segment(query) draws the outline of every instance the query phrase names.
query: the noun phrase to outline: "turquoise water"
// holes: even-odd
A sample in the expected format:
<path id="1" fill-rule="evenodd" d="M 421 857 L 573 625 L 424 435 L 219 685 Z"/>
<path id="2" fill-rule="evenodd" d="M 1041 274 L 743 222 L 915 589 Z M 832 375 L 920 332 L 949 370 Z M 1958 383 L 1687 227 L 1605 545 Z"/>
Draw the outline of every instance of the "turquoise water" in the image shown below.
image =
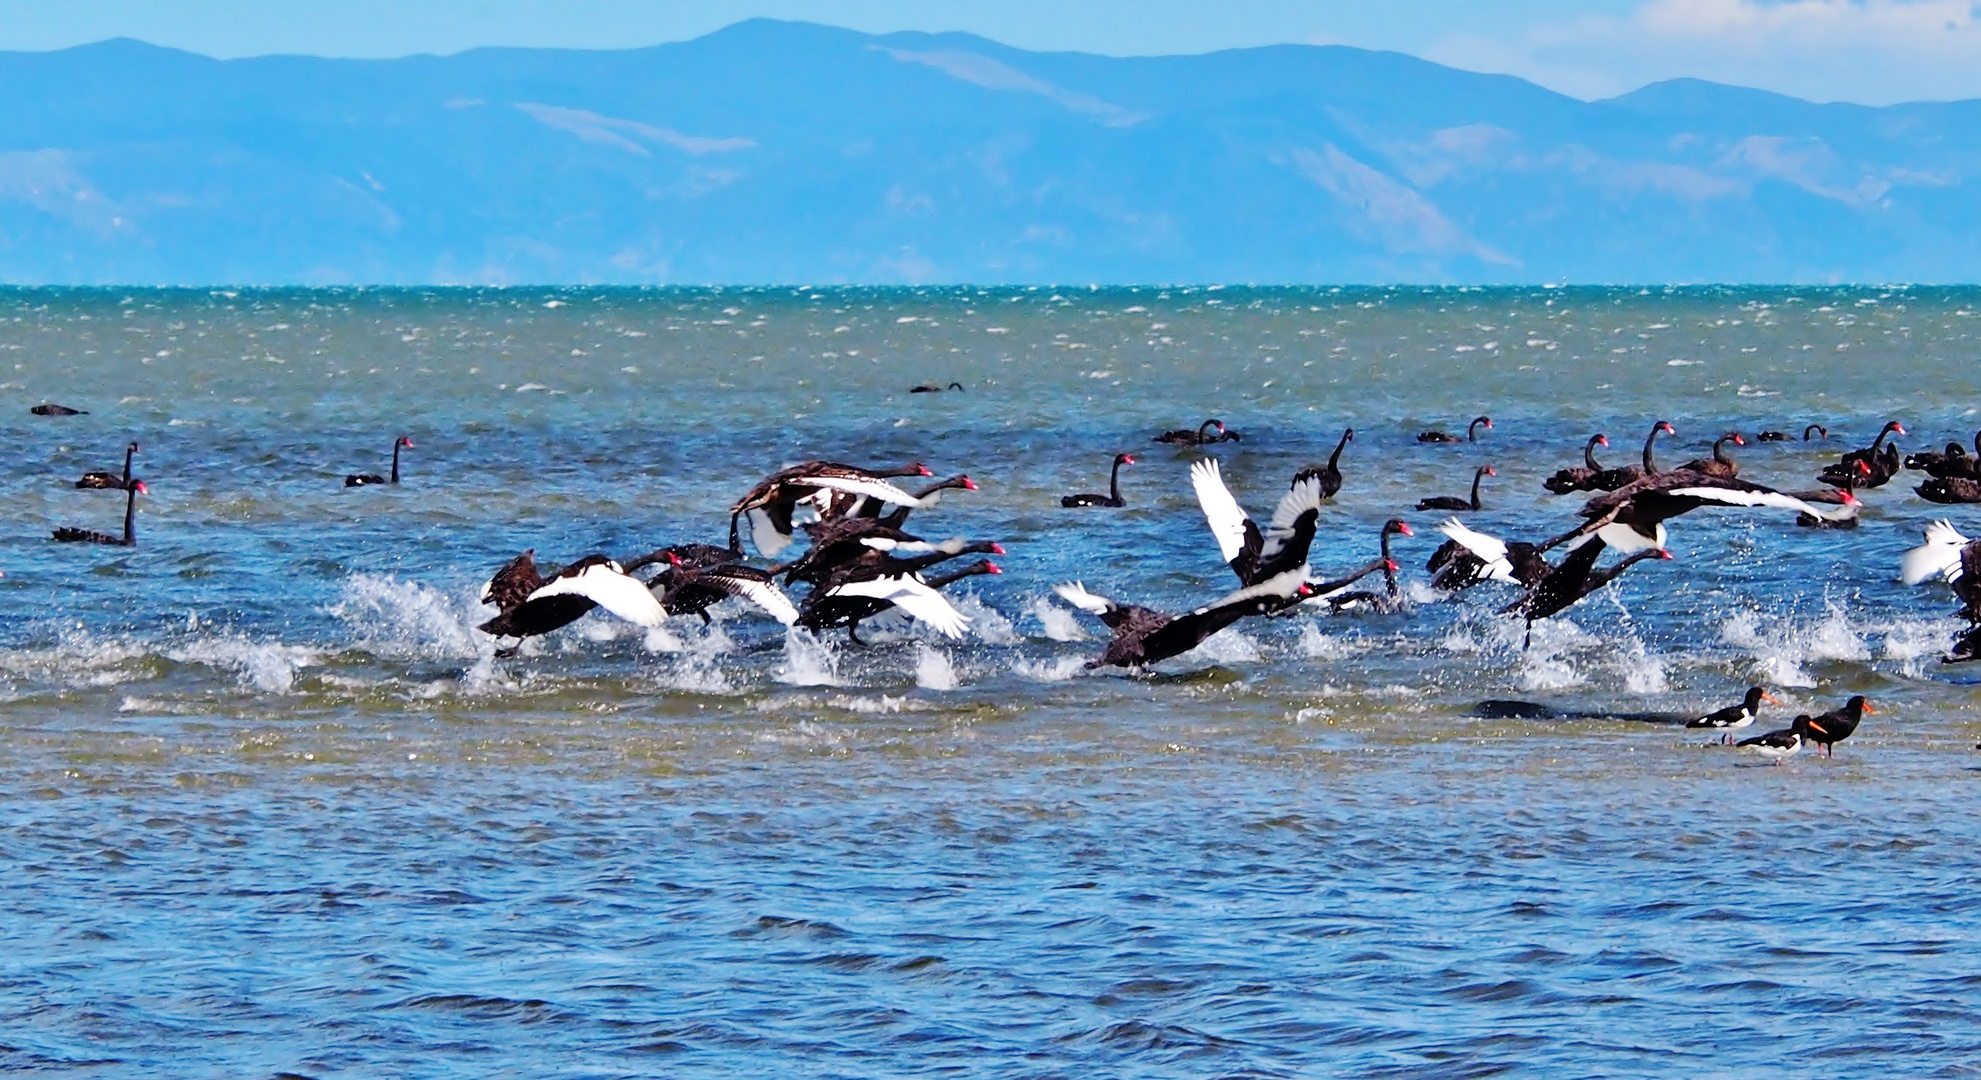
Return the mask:
<path id="1" fill-rule="evenodd" d="M 1698 458 L 1720 431 L 1830 425 L 1833 442 L 1738 448 L 1744 477 L 1806 489 L 1824 459 L 1901 419 L 1908 451 L 1974 433 L 1981 290 L 1075 290 L 12 291 L 0 293 L 0 383 L 12 518 L 0 551 L 0 1067 L 100 1075 L 799 1076 L 1963 1075 L 1981 1055 L 1976 901 L 1977 675 L 1936 661 L 1957 623 L 1945 588 L 1897 585 L 1897 556 L 1941 515 L 1975 535 L 1974 517 L 1915 498 L 1906 479 L 1874 491 L 1855 533 L 1801 531 L 1780 515 L 1701 511 L 1672 523 L 1673 562 L 1645 564 L 1522 643 L 1492 587 L 1446 599 L 1423 584 L 1436 514 L 1404 513 L 1405 613 L 1252 620 L 1144 676 L 1080 670 L 1104 640 L 1049 592 L 1070 577 L 1117 598 L 1180 611 L 1230 588 L 1175 452 L 1148 437 L 1218 415 L 1246 437 L 1212 451 L 1253 513 L 1355 426 L 1313 555 L 1323 573 L 1372 558 L 1380 523 L 1429 494 L 1463 494 L 1477 463 L 1497 466 L 1472 525 L 1515 538 L 1553 535 L 1578 506 L 1539 487 L 1599 429 L 1625 464 L 1657 418 L 1679 429 L 1662 460 Z M 735 604 L 647 635 L 594 616 L 498 661 L 474 597 L 492 569 L 527 547 L 548 563 L 725 537 L 727 506 L 763 474 L 810 456 L 969 473 L 980 485 L 913 519 L 924 535 L 998 538 L 1006 573 L 955 587 L 974 632 L 961 644 L 880 622 L 867 649 L 795 635 Z M 1775 687 L 1779 721 L 1865 692 L 1879 710 L 1830 762 L 1806 755 L 1771 769 L 1662 723 L 1732 702 L 1751 680 Z M 68 486 L 136 439 L 144 480 L 135 550 L 51 544 L 54 526 L 118 527 L 122 495 Z M 1134 451 L 1121 511 L 1062 511 L 1060 494 L 1103 489 L 1116 451 Z M 1481 718 L 1478 702 L 1514 697 L 1596 716 L 1561 722 Z M 384 471 L 399 433 L 414 437 L 400 487 L 345 490 L 344 473 Z M 1495 417 L 1478 445 L 1420 447 L 1416 431 Z M 44 399 L 90 410 L 68 419 L 28 415 Z"/>

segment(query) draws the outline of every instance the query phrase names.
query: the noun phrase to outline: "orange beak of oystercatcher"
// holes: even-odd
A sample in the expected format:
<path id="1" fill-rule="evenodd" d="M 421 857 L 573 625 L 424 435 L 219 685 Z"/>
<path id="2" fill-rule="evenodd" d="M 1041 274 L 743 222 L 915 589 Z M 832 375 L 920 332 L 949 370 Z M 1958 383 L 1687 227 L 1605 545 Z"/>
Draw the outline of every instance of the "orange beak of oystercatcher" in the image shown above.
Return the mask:
<path id="1" fill-rule="evenodd" d="M 1775 699 L 1770 693 L 1762 692 L 1761 699 L 1772 704 L 1780 705 L 1782 703 L 1777 699 Z"/>
<path id="2" fill-rule="evenodd" d="M 1862 707 L 1862 711 L 1867 714 L 1874 714 L 1877 712 L 1867 700 Z"/>

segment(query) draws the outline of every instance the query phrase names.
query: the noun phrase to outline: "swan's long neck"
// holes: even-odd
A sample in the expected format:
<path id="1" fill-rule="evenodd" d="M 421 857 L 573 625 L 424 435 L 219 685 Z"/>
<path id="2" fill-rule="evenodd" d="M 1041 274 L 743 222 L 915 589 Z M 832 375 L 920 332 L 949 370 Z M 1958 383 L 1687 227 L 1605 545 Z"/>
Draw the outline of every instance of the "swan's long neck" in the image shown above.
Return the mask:
<path id="1" fill-rule="evenodd" d="M 126 459 L 123 472 L 124 485 L 129 489 L 130 486 L 132 461 L 136 445 L 131 443 L 127 448 Z M 1981 434 L 1977 434 L 1977 440 L 1981 442 Z"/>
<path id="2" fill-rule="evenodd" d="M 1329 459 L 1329 469 L 1338 471 L 1338 459 L 1350 437 L 1349 431 L 1344 433 Z M 1981 433 L 1977 433 L 1977 440 L 1981 442 Z"/>
<path id="3" fill-rule="evenodd" d="M 1200 444 L 1208 441 L 1207 434 L 1217 424 L 1217 420 L 1208 420 L 1198 429 L 1197 440 Z"/>
<path id="4" fill-rule="evenodd" d="M 1476 511 L 1482 508 L 1479 495 L 1482 480 L 1486 473 L 1484 467 L 1475 471 L 1475 478 L 1472 484 L 1470 501 L 1472 509 Z"/>
<path id="5" fill-rule="evenodd" d="M 395 441 L 393 452 L 392 466 L 390 478 L 390 483 L 395 484 L 400 483 L 400 456 L 403 443 Z"/>
<path id="6" fill-rule="evenodd" d="M 1594 456 L 1593 451 L 1598 442 L 1598 438 L 1591 438 L 1585 446 L 1585 465 L 1592 471 L 1601 471 L 1602 468 Z"/>
<path id="7" fill-rule="evenodd" d="M 1875 456 L 1881 448 L 1892 431 L 1892 426 L 1888 423 L 1881 431 L 1879 435 L 1870 448 L 1871 455 Z"/>
<path id="8" fill-rule="evenodd" d="M 1476 432 L 1482 421 L 1475 419 L 1472 423 L 1468 425 L 1468 441 L 1476 442 Z"/>
<path id="9" fill-rule="evenodd" d="M 1390 567 L 1393 563 L 1390 552 L 1391 530 L 1386 527 L 1381 534 L 1380 548 L 1383 559 L 1383 569 L 1388 594 L 1393 597 L 1400 593 L 1395 572 Z"/>
<path id="10" fill-rule="evenodd" d="M 128 485 L 127 508 L 124 522 L 123 539 L 123 544 L 129 546 L 135 546 L 135 502 L 137 495 L 136 485 Z"/>
<path id="11" fill-rule="evenodd" d="M 1117 457 L 1111 470 L 1110 491 L 1110 498 L 1117 503 L 1121 501 L 1119 490 L 1119 471 L 1124 462 Z"/>
<path id="12" fill-rule="evenodd" d="M 1730 440 L 1730 436 L 1723 436 L 1714 443 L 1712 454 L 1714 460 L 1718 463 L 1724 465 L 1732 464 L 1731 460 L 1725 456 L 1724 446 Z"/>
<path id="13" fill-rule="evenodd" d="M 1646 475 L 1655 475 L 1658 471 L 1655 466 L 1653 453 L 1655 440 L 1662 430 L 1662 425 L 1652 429 L 1645 442 L 1642 458 L 1643 469 Z"/>

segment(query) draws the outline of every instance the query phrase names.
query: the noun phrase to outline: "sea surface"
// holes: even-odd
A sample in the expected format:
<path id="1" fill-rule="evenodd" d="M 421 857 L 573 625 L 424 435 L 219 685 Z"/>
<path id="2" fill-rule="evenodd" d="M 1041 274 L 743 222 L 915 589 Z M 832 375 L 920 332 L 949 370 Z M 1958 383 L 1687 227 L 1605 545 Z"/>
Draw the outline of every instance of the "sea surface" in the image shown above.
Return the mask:
<path id="1" fill-rule="evenodd" d="M 1672 522 L 1672 562 L 1646 562 L 1523 641 L 1499 585 L 1442 597 L 1423 573 L 1441 515 L 1409 509 L 1493 464 L 1473 527 L 1530 540 L 1568 529 L 1580 500 L 1540 489 L 1599 430 L 1626 464 L 1657 419 L 1676 425 L 1661 461 L 1702 457 L 1717 434 L 1827 424 L 1832 439 L 1738 447 L 1743 476 L 1793 490 L 1897 418 L 1905 451 L 1970 439 L 1981 418 L 1981 289 L 1093 289 L 0 291 L 0 495 L 0 1071 L 86 1076 L 710 1077 L 1981 1076 L 1981 671 L 1937 662 L 1958 621 L 1946 586 L 1901 587 L 1896 560 L 1938 516 L 1981 536 L 1981 512 L 1920 501 L 1911 474 L 1870 493 L 1857 531 L 1799 530 L 1785 513 L 1703 510 Z M 812 457 L 973 477 L 909 523 L 924 536 L 998 539 L 1004 572 L 953 588 L 973 630 L 960 644 L 879 619 L 865 647 L 793 633 L 735 603 L 647 634 L 596 615 L 498 660 L 475 596 L 493 569 L 526 548 L 547 564 L 727 537 L 727 506 L 763 474 Z M 1326 574 L 1372 559 L 1383 520 L 1403 516 L 1404 612 L 1252 619 L 1146 674 L 1084 670 L 1105 632 L 1050 593 L 1069 578 L 1115 598 L 1180 612 L 1232 588 L 1186 480 L 1197 453 L 1152 444 L 1152 434 L 1216 416 L 1244 437 L 1209 450 L 1255 516 L 1352 426 L 1340 496 L 1325 509 L 1312 560 Z M 1878 711 L 1834 755 L 1769 766 L 1671 722 L 1733 702 L 1753 682 L 1773 688 L 1765 726 L 1866 693 Z M 119 528 L 123 493 L 72 489 L 82 470 L 117 468 L 137 440 L 137 548 L 53 544 L 53 527 Z M 1102 489 L 1119 450 L 1128 509 L 1061 510 L 1059 495 Z M 345 473 L 386 471 L 396 435 L 412 436 L 400 486 L 345 489 Z M 1419 446 L 1417 432 L 1494 418 L 1477 444 Z M 1509 698 L 1581 718 L 1507 720 L 1478 706 Z M 89 410 L 73 418 L 29 415 L 44 400 Z"/>

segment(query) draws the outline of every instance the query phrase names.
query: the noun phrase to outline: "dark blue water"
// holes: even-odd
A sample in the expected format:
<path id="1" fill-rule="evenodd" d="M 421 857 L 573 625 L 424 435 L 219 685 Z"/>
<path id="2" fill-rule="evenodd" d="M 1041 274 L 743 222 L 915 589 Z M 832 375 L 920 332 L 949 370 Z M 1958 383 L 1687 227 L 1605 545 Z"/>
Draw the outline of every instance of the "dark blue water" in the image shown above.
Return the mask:
<path id="1" fill-rule="evenodd" d="M 1247 437 L 1214 450 L 1242 503 L 1263 514 L 1289 474 L 1358 429 L 1314 553 L 1324 573 L 1370 559 L 1381 522 L 1427 494 L 1463 494 L 1475 464 L 1496 464 L 1474 527 L 1525 538 L 1566 529 L 1574 506 L 1539 489 L 1599 429 L 1627 462 L 1656 418 L 1680 429 L 1664 459 L 1699 457 L 1719 431 L 1830 425 L 1833 442 L 1738 448 L 1744 477 L 1808 488 L 1821 461 L 1900 418 L 1907 450 L 1973 434 L 1979 294 L 1971 290 L 1371 291 L 10 292 L 0 296 L 12 519 L 0 555 L 0 1067 L 97 1075 L 705 1076 L 1966 1075 L 1977 1053 L 1976 676 L 1936 660 L 1958 622 L 1944 586 L 1900 587 L 1896 558 L 1939 515 L 1977 536 L 1975 519 L 1916 499 L 1906 478 L 1873 492 L 1856 532 L 1798 530 L 1781 514 L 1701 511 L 1672 523 L 1673 562 L 1645 564 L 1522 643 L 1493 588 L 1445 598 L 1423 584 L 1437 515 L 1405 513 L 1405 613 L 1250 621 L 1144 676 L 1081 672 L 1102 631 L 1050 596 L 1056 580 L 1178 611 L 1229 588 L 1176 453 L 1148 436 L 1216 414 Z M 494 567 L 528 546 L 549 562 L 724 536 L 727 505 L 762 474 L 809 456 L 967 472 L 981 485 L 914 519 L 925 535 L 999 538 L 1005 574 L 957 587 L 973 634 L 956 644 L 903 624 L 874 626 L 869 649 L 804 638 L 734 604 L 646 635 L 597 616 L 498 660 L 473 597 Z M 1784 701 L 1763 723 L 1867 693 L 1879 710 L 1836 755 L 1768 767 L 1661 722 L 1728 703 L 1758 680 Z M 122 497 L 67 486 L 85 468 L 116 468 L 131 438 L 146 482 L 136 550 L 50 544 L 52 526 L 118 527 Z M 1061 511 L 1060 493 L 1102 489 L 1115 451 L 1133 450 L 1125 511 Z M 1487 412 L 1496 426 L 1478 445 L 1419 447 L 1414 433 Z M 345 490 L 345 472 L 384 471 L 398 433 L 415 438 L 399 488 Z M 1481 719 L 1486 698 L 1533 699 L 1595 720 Z M 27 415 L 43 399 L 91 410 L 71 419 Z M 955 379 L 968 391 L 910 396 L 910 385 Z"/>

